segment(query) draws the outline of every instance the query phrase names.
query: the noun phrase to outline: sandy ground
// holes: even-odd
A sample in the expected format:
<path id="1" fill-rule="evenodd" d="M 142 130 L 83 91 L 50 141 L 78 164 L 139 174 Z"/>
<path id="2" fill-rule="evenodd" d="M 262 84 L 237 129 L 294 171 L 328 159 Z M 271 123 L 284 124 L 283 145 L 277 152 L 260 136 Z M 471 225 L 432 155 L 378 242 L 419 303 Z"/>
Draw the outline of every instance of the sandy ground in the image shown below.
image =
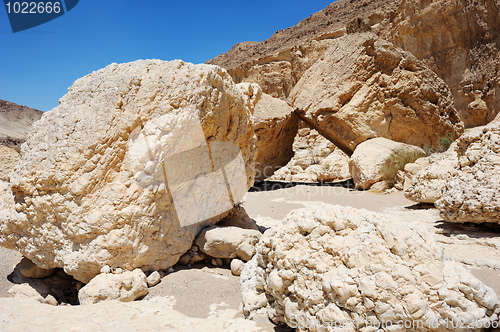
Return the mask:
<path id="1" fill-rule="evenodd" d="M 150 329 L 161 328 L 168 330 L 220 330 L 229 331 L 238 326 L 243 330 L 276 331 L 275 327 L 264 321 L 248 324 L 243 319 L 239 289 L 239 278 L 232 275 L 227 267 L 223 268 L 200 264 L 192 267 L 175 267 L 174 271 L 165 275 L 160 283 L 150 289 L 150 293 L 143 300 L 128 304 L 109 302 L 109 308 L 104 303 L 98 306 L 54 307 L 17 299 L 0 299 L 0 330 L 10 330 L 5 327 L 25 328 L 34 326 L 31 321 L 41 325 L 39 316 L 52 317 L 51 324 L 63 330 L 68 326 L 51 316 L 64 317 L 80 316 L 90 318 L 92 323 L 81 320 L 79 331 L 106 329 L 117 330 L 123 326 L 141 321 Z M 317 206 L 325 203 L 351 206 L 384 213 L 389 217 L 409 220 L 416 218 L 427 224 L 445 250 L 447 255 L 466 264 L 477 277 L 500 294 L 500 234 L 487 228 L 472 225 L 450 225 L 440 219 L 437 210 L 426 206 L 417 205 L 406 199 L 400 191 L 386 195 L 369 192 L 361 192 L 338 186 L 323 186 L 299 185 L 289 188 L 281 188 L 277 183 L 274 190 L 249 192 L 245 197 L 243 205 L 250 217 L 263 227 L 270 227 L 280 222 L 291 210 L 308 206 Z M 12 284 L 6 277 L 13 271 L 13 267 L 21 258 L 21 254 L 0 247 L 0 297 L 5 297 Z M 165 317 L 170 317 L 171 325 L 162 325 L 153 312 L 160 310 Z M 34 319 L 27 320 L 25 315 L 19 314 L 19 306 Z M 228 320 L 226 328 L 218 325 L 224 319 Z M 290 329 L 278 328 L 277 330 L 285 331 Z M 121 312 L 114 313 L 113 308 Z"/>

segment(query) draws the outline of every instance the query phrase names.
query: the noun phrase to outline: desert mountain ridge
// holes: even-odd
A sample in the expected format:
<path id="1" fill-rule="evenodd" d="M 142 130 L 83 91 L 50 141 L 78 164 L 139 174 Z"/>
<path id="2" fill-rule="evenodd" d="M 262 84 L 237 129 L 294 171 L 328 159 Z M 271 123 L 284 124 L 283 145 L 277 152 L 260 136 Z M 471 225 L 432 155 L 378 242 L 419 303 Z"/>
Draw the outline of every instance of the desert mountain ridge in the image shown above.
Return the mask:
<path id="1" fill-rule="evenodd" d="M 273 54 L 283 52 L 311 39 L 320 37 L 327 38 L 333 33 L 344 28 L 349 22 L 358 17 L 366 17 L 375 20 L 378 12 L 387 12 L 396 11 L 402 0 L 396 0 L 382 1 L 378 0 L 374 1 L 366 0 L 339 0 L 332 3 L 323 9 L 302 20 L 296 25 L 283 30 L 278 30 L 268 39 L 261 42 L 249 41 L 242 42 L 235 45 L 227 52 L 207 61 L 208 64 L 215 64 L 223 67 L 228 70 L 236 68 L 254 60 L 262 59 Z"/>
<path id="2" fill-rule="evenodd" d="M 0 144 L 10 147 L 13 147 L 24 142 L 25 138 L 34 122 L 40 119 L 43 114 L 43 112 L 36 109 L 0 99 Z"/>

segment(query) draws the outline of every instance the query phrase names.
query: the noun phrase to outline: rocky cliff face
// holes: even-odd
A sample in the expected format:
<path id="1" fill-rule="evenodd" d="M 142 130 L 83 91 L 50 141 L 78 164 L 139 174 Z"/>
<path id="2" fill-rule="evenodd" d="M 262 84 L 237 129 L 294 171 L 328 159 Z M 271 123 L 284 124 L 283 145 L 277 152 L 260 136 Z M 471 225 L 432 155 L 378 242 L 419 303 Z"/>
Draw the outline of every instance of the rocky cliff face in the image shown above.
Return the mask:
<path id="1" fill-rule="evenodd" d="M 450 88 L 458 111 L 467 128 L 485 124 L 493 119 L 500 108 L 500 57 L 499 52 L 500 30 L 500 0 L 432 0 L 418 1 L 414 0 L 366 1 L 339 0 L 288 29 L 277 32 L 261 43 L 251 42 L 237 44 L 228 52 L 207 62 L 225 67 L 236 82 L 251 82 L 258 83 L 266 93 L 278 98 L 286 99 L 295 85 L 307 69 L 323 56 L 337 38 L 352 32 L 371 31 L 414 55 L 442 78 Z"/>
<path id="2" fill-rule="evenodd" d="M 421 59 L 448 84 L 453 94 L 456 107 L 467 128 L 486 124 L 492 120 L 500 109 L 500 0 L 433 0 L 420 1 L 412 0 L 403 0 L 394 18 L 389 17 L 373 30 L 382 37 L 390 41 Z"/>

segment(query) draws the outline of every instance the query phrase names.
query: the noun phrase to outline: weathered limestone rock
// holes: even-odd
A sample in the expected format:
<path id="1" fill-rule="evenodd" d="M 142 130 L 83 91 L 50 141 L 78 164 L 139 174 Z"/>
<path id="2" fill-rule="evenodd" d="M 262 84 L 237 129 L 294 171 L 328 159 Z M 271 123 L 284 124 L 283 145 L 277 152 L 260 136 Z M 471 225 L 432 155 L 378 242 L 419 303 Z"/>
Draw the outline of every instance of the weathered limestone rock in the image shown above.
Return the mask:
<path id="1" fill-rule="evenodd" d="M 270 180 L 286 181 L 290 182 L 295 181 L 301 182 L 336 181 L 346 180 L 350 178 L 348 163 L 349 157 L 315 130 L 307 127 L 299 128 L 293 144 L 294 155 L 287 165 L 281 168 L 274 173 Z"/>
<path id="2" fill-rule="evenodd" d="M 333 331 L 342 324 L 350 331 L 354 331 L 373 328 L 385 323 L 398 327 L 398 322 L 419 324 L 417 330 L 436 331 L 454 331 L 451 323 L 487 325 L 498 319 L 500 304 L 494 291 L 477 279 L 459 263 L 445 259 L 443 252 L 426 227 L 417 222 L 407 224 L 397 220 L 389 220 L 384 215 L 342 206 L 324 205 L 313 209 L 309 208 L 293 211 L 285 219 L 284 226 L 266 231 L 257 245 L 257 253 L 244 267 L 241 277 L 243 309 L 247 317 L 265 313 L 276 323 L 283 323 L 301 330 L 316 330 Z"/>
<path id="3" fill-rule="evenodd" d="M 459 173 L 459 158 L 461 146 L 465 146 L 469 143 L 458 143 L 461 142 L 467 142 L 472 140 L 481 135 L 484 127 L 477 127 L 475 128 L 467 129 L 463 135 L 449 146 L 448 150 L 442 153 L 436 153 L 432 154 L 428 157 L 420 159 L 418 164 L 414 165 L 408 164 L 409 176 L 414 173 L 405 188 L 405 197 L 416 202 L 427 203 L 434 203 L 441 198 L 442 192 L 449 179 Z"/>
<path id="4" fill-rule="evenodd" d="M 81 305 L 92 304 L 98 303 L 103 301 L 116 300 L 127 302 L 133 301 L 148 294 L 147 278 L 141 269 L 136 269 L 133 271 L 126 271 L 120 274 L 100 274 L 93 278 L 89 283 L 79 290 L 78 297 Z"/>
<path id="5" fill-rule="evenodd" d="M 257 156 L 256 157 L 256 180 L 263 180 L 273 175 L 276 170 L 288 163 L 293 156 L 292 146 L 298 130 L 298 119 L 292 108 L 285 102 L 266 94 L 262 94 L 260 101 L 256 104 L 254 116 L 254 127 L 257 138 L 256 145 Z"/>
<path id="6" fill-rule="evenodd" d="M 231 270 L 232 274 L 236 276 L 240 276 L 245 264 L 246 263 L 238 259 L 232 259 L 230 265 Z"/>
<path id="7" fill-rule="evenodd" d="M 9 181 L 9 175 L 16 165 L 20 158 L 20 154 L 13 149 L 2 145 L 0 145 L 0 180 Z"/>
<path id="8" fill-rule="evenodd" d="M 52 268 L 53 269 L 43 269 L 39 267 L 25 257 L 24 257 L 18 265 L 19 270 L 22 275 L 28 278 L 44 278 L 49 276 L 55 273 L 56 269 Z"/>
<path id="9" fill-rule="evenodd" d="M 357 33 L 338 38 L 334 46 L 303 75 L 290 94 L 289 101 L 302 119 L 345 152 L 350 155 L 358 144 L 370 138 L 381 137 L 422 147 L 426 145 L 433 146 L 438 145 L 438 136 L 444 136 L 449 133 L 458 136 L 463 132 L 463 125 L 453 105 L 453 98 L 447 85 L 434 73 L 412 55 L 371 33 Z"/>
<path id="10" fill-rule="evenodd" d="M 456 143 L 455 152 L 457 156 L 456 172 L 447 178 L 444 184 L 440 198 L 435 204 L 444 220 L 452 222 L 471 222 L 478 223 L 487 222 L 500 223 L 500 123 L 496 122 L 468 133 L 459 138 Z"/>
<path id="11" fill-rule="evenodd" d="M 232 226 L 224 227 L 214 225 L 216 226 L 210 226 L 202 231 L 195 241 L 196 244 L 202 252 L 209 256 L 217 258 L 234 258 L 238 257 L 247 262 L 253 255 L 255 251 L 255 245 L 261 237 L 260 231 L 251 229 L 244 229 Z"/>
<path id="12" fill-rule="evenodd" d="M 9 197 L 10 209 L 0 212 L 0 245 L 19 251 L 42 268 L 62 267 L 66 272 L 82 282 L 89 282 L 105 265 L 131 270 L 139 266 L 147 270 L 163 270 L 175 264 L 181 255 L 189 249 L 197 233 L 205 226 L 217 222 L 239 201 L 253 183 L 254 137 L 251 113 L 240 90 L 224 70 L 215 66 L 195 65 L 179 61 L 140 60 L 131 63 L 113 64 L 76 81 L 58 107 L 47 113 L 37 122 L 22 149 L 22 157 L 10 181 L 17 200 Z"/>
<path id="13" fill-rule="evenodd" d="M 371 139 L 358 145 L 349 162 L 350 171 L 357 189 L 367 190 L 374 184 L 380 181 L 385 181 L 391 184 L 394 182 L 398 171 L 404 169 L 405 164 L 413 162 L 419 158 L 425 156 L 425 152 L 421 148 L 403 143 L 395 142 L 385 138 L 380 137 Z"/>
<path id="14" fill-rule="evenodd" d="M 10 297 L 25 298 L 31 298 L 41 302 L 43 301 L 43 297 L 33 288 L 29 285 L 29 284 L 26 283 L 22 284 L 16 284 L 11 287 L 7 292 L 8 293 Z"/>
<path id="15" fill-rule="evenodd" d="M 148 276 L 146 280 L 149 287 L 152 287 L 159 283 L 161 280 L 161 276 L 159 272 L 158 271 L 154 271 Z"/>
<path id="16" fill-rule="evenodd" d="M 422 167 L 410 180 L 404 191 L 405 197 L 416 202 L 423 203 L 435 203 L 441 196 L 445 184 L 451 176 L 457 172 L 456 167 L 458 162 L 456 152 L 456 145 L 454 142 L 446 152 L 433 154 L 420 161 L 426 167 Z"/>
<path id="17" fill-rule="evenodd" d="M 416 160 L 412 163 L 409 163 L 404 166 L 404 171 L 403 190 L 407 190 L 410 186 L 412 179 L 423 169 L 430 165 L 436 157 L 436 154 L 432 154 L 432 155 L 425 157 L 420 158 Z"/>

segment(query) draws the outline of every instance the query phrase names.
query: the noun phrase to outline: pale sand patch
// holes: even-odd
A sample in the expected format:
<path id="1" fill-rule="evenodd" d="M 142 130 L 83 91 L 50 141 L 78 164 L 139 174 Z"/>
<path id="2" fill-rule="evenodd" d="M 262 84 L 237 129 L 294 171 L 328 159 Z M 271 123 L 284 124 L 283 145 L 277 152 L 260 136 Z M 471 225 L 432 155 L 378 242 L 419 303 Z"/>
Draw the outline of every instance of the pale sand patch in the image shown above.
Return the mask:
<path id="1" fill-rule="evenodd" d="M 264 331 L 256 322 L 250 321 L 238 316 L 238 311 L 227 307 L 223 304 L 212 305 L 207 318 L 191 318 L 173 309 L 175 302 L 174 297 L 157 297 L 150 300 L 125 303 L 116 301 L 102 302 L 94 305 L 76 306 L 61 306 L 57 307 L 41 304 L 31 299 L 0 299 L 0 329 L 5 332 L 34 331 L 77 331 L 81 332 L 92 331 L 201 331 L 207 332 L 212 331 L 216 332 L 227 331 Z"/>

